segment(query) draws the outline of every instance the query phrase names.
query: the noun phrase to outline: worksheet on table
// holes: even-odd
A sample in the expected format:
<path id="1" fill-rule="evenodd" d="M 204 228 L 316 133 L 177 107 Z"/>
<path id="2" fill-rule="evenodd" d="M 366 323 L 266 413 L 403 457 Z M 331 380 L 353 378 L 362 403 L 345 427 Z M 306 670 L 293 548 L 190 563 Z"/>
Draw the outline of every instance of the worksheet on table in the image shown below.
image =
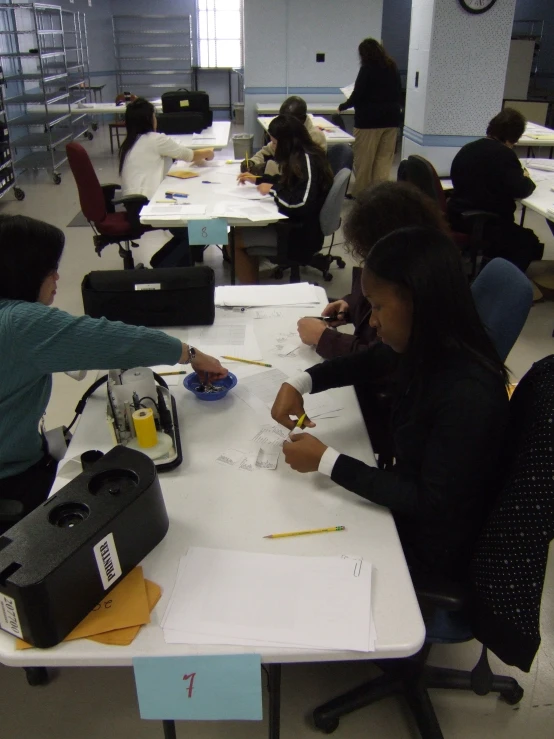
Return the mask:
<path id="1" fill-rule="evenodd" d="M 261 360 L 261 354 L 252 323 L 240 320 L 239 316 L 235 321 L 230 320 L 221 325 L 191 328 L 188 332 L 188 340 L 192 345 L 209 354 L 219 357 L 223 355 L 238 357 L 244 359 Z"/>

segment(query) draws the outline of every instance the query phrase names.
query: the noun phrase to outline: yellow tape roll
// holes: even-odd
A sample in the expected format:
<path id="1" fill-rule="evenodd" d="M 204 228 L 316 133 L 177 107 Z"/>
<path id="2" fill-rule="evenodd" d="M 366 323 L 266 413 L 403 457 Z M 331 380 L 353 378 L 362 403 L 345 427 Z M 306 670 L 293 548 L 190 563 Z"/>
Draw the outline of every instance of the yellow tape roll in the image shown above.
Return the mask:
<path id="1" fill-rule="evenodd" d="M 150 448 L 156 446 L 158 440 L 157 433 L 152 408 L 145 408 L 134 411 L 132 415 L 133 421 L 138 443 L 141 448 Z"/>

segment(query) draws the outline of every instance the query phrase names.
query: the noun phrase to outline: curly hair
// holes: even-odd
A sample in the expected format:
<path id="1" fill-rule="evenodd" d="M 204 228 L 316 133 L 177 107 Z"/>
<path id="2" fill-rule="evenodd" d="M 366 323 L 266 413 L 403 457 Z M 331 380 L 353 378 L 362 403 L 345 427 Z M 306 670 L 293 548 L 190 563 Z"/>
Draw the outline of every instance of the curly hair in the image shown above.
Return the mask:
<path id="1" fill-rule="evenodd" d="M 390 181 L 379 184 L 362 192 L 356 200 L 344 226 L 345 239 L 352 254 L 361 261 L 365 261 L 374 244 L 382 238 L 397 229 L 414 226 L 434 228 L 450 236 L 450 230 L 445 217 L 436 203 L 419 189 L 410 183 Z"/>
<path id="2" fill-rule="evenodd" d="M 512 108 L 507 107 L 490 120 L 486 132 L 487 136 L 498 140 L 503 143 L 515 144 L 524 133 L 526 126 L 526 119 L 520 112 Z"/>

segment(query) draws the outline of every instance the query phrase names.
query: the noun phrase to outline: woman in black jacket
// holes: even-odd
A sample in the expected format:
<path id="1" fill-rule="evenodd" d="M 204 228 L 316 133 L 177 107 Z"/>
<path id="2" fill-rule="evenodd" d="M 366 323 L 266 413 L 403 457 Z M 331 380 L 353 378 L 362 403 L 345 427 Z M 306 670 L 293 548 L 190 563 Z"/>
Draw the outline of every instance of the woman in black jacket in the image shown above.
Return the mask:
<path id="1" fill-rule="evenodd" d="M 247 172 L 238 176 L 239 183 L 256 182 L 260 193 L 272 195 L 280 213 L 287 216 L 291 226 L 288 241 L 289 252 L 297 261 L 309 260 L 310 256 L 320 250 L 324 240 L 319 221 L 320 212 L 333 181 L 333 175 L 323 149 L 314 143 L 304 125 L 291 115 L 279 115 L 269 124 L 268 133 L 276 148 L 274 157 L 281 170 L 280 174 L 257 176 Z M 277 248 L 278 234 L 276 226 L 237 229 L 235 239 L 236 274 L 242 284 L 252 284 L 258 282 L 258 260 L 247 253 L 249 247 L 268 246 Z"/>
<path id="2" fill-rule="evenodd" d="M 353 193 L 356 196 L 370 185 L 389 179 L 397 138 L 397 132 L 401 117 L 401 81 L 396 64 L 378 41 L 372 38 L 362 40 L 358 48 L 361 66 L 350 98 L 338 108 L 339 112 L 354 107 L 355 116 L 354 125 L 355 142 L 353 146 L 354 156 L 355 186 Z"/>
<path id="3" fill-rule="evenodd" d="M 391 418 L 395 463 L 391 469 L 380 470 L 330 448 L 309 434 L 295 434 L 284 446 L 285 460 L 299 472 L 317 471 L 330 476 L 334 481 L 370 501 L 389 507 L 393 512 L 408 564 L 414 571 L 439 573 L 458 580 L 465 579 L 475 541 L 497 492 L 498 463 L 508 414 L 507 373 L 477 314 L 456 246 L 441 232 L 424 228 L 407 228 L 396 231 L 377 242 L 367 257 L 362 280 L 363 291 L 372 307 L 370 322 L 381 341 L 368 350 L 317 365 L 283 383 L 272 409 L 274 419 L 292 429 L 291 415 L 300 417 L 303 412 L 303 393 L 389 378 L 393 402 Z M 304 425 L 315 426 L 308 418 Z"/>

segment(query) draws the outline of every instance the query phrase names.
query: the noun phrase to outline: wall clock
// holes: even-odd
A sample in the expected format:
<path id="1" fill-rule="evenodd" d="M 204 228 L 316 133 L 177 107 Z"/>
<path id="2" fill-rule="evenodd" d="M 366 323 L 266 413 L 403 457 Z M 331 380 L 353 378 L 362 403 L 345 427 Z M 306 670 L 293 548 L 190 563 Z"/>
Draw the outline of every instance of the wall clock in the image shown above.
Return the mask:
<path id="1" fill-rule="evenodd" d="M 494 4 L 495 4 L 496 0 L 458 0 L 463 9 L 472 14 L 479 14 L 484 13 L 491 9 Z"/>

